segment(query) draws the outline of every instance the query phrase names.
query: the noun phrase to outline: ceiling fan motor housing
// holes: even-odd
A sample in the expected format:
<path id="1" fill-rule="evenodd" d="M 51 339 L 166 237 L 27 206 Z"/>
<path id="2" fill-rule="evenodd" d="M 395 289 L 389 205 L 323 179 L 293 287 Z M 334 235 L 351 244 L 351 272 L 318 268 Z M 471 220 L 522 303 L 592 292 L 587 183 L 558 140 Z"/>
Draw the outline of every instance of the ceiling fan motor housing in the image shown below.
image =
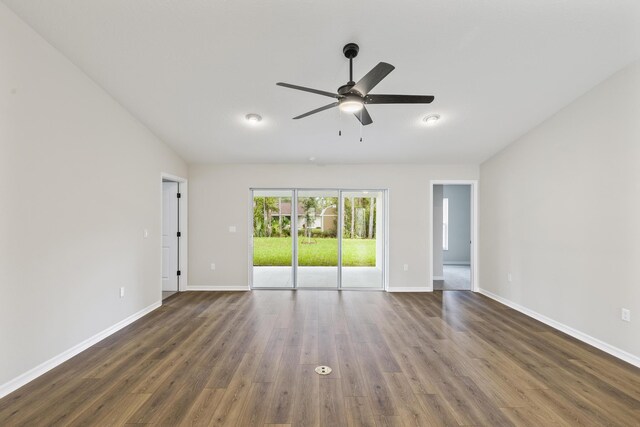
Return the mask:
<path id="1" fill-rule="evenodd" d="M 358 54 L 359 50 L 359 46 L 357 44 L 353 43 L 349 43 L 344 46 L 343 51 L 344 54 L 346 58 L 351 59 L 355 58 Z"/>
<path id="2" fill-rule="evenodd" d="M 349 93 L 352 88 L 355 84 L 355 82 L 351 81 L 348 83 L 338 88 L 337 92 L 341 95 L 345 95 Z"/>

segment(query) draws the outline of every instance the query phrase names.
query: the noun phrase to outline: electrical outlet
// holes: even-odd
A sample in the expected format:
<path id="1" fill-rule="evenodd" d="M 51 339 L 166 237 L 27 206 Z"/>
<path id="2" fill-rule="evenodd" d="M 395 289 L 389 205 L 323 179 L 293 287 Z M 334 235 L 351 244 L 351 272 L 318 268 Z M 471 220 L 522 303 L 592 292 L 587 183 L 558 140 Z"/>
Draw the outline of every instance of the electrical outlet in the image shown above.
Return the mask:
<path id="1" fill-rule="evenodd" d="M 508 273 L 507 277 L 508 281 L 508 282 L 512 282 L 512 273 Z"/>
<path id="2" fill-rule="evenodd" d="M 408 264 L 404 264 L 403 269 L 405 270 L 403 271 L 407 271 L 409 270 L 409 266 Z"/>
<path id="3" fill-rule="evenodd" d="M 144 238 L 148 238 L 149 237 L 149 233 L 148 229 L 144 229 L 143 232 L 143 236 Z"/>
<path id="4" fill-rule="evenodd" d="M 216 264 L 215 263 L 211 263 L 210 265 L 210 269 L 213 270 L 217 269 L 216 268 Z"/>
<path id="5" fill-rule="evenodd" d="M 623 321 L 630 322 L 631 320 L 631 313 L 629 309 L 622 308 L 621 311 L 621 318 Z"/>
<path id="6" fill-rule="evenodd" d="M 123 298 L 125 294 L 125 289 L 124 287 L 120 287 L 120 298 Z"/>

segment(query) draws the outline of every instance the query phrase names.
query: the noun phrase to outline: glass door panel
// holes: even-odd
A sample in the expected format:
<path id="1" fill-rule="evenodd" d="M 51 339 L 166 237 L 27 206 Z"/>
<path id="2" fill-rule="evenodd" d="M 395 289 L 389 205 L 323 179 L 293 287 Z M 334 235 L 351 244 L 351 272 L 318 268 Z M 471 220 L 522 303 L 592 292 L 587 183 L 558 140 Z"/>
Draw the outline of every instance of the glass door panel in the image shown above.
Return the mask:
<path id="1" fill-rule="evenodd" d="M 293 288 L 293 257 L 292 218 L 292 210 L 293 190 L 253 190 L 253 260 L 252 283 L 254 288 Z"/>
<path id="2" fill-rule="evenodd" d="M 384 239 L 383 232 L 384 228 L 383 207 L 384 200 L 382 191 L 342 191 L 342 217 L 343 221 L 342 236 L 341 288 L 374 288 L 379 289 L 383 287 L 384 279 L 383 267 L 384 253 Z"/>
<path id="3" fill-rule="evenodd" d="M 297 195 L 297 263 L 296 283 L 298 288 L 338 288 L 338 260 L 339 248 L 337 235 L 338 225 L 338 206 L 339 194 L 337 190 L 298 190 Z"/>

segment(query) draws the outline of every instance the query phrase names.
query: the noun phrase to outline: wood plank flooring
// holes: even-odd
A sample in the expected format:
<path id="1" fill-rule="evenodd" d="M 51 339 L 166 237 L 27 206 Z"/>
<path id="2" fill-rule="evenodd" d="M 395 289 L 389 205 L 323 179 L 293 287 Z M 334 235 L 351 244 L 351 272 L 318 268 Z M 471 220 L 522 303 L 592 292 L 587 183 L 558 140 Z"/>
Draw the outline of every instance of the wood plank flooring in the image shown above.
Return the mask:
<path id="1" fill-rule="evenodd" d="M 171 297 L 165 305 L 8 396 L 0 400 L 0 426 L 106 425 L 315 426 L 419 426 L 460 425 L 495 426 L 561 426 L 640 425 L 640 369 L 628 365 L 485 297 L 468 292 L 407 293 L 312 291 L 258 291 L 250 292 L 188 292 Z M 332 366 L 332 374 L 319 377 L 313 369 L 320 364 Z"/>

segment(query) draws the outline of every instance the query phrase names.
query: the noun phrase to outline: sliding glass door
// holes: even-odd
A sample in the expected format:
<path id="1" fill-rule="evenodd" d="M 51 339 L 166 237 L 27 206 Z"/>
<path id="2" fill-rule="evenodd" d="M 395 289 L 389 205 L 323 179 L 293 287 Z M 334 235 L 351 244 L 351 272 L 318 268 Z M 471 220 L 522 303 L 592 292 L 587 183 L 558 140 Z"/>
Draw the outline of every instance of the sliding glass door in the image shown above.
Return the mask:
<path id="1" fill-rule="evenodd" d="M 341 288 L 382 288 L 384 281 L 383 263 L 384 257 L 384 223 L 382 218 L 384 198 L 382 191 L 361 191 L 341 191 L 343 207 L 342 251 Z"/>
<path id="2" fill-rule="evenodd" d="M 252 255 L 253 262 L 252 275 L 253 288 L 293 288 L 294 284 L 293 271 L 293 248 L 292 219 L 294 194 L 292 190 L 255 190 L 252 197 L 253 207 L 252 211 L 253 215 L 252 224 L 253 224 Z"/>
<path id="3" fill-rule="evenodd" d="M 382 190 L 293 189 L 281 190 L 262 190 L 252 190 L 252 259 L 251 282 L 253 288 L 266 288 L 287 289 L 296 288 L 319 289 L 384 289 L 385 233 L 384 206 L 386 193 Z"/>
<path id="4" fill-rule="evenodd" d="M 297 227 L 298 231 L 297 246 L 297 265 L 296 284 L 298 288 L 338 288 L 338 268 L 339 248 L 337 235 L 338 225 L 338 210 L 339 192 L 335 190 L 297 190 L 297 197 Z"/>

